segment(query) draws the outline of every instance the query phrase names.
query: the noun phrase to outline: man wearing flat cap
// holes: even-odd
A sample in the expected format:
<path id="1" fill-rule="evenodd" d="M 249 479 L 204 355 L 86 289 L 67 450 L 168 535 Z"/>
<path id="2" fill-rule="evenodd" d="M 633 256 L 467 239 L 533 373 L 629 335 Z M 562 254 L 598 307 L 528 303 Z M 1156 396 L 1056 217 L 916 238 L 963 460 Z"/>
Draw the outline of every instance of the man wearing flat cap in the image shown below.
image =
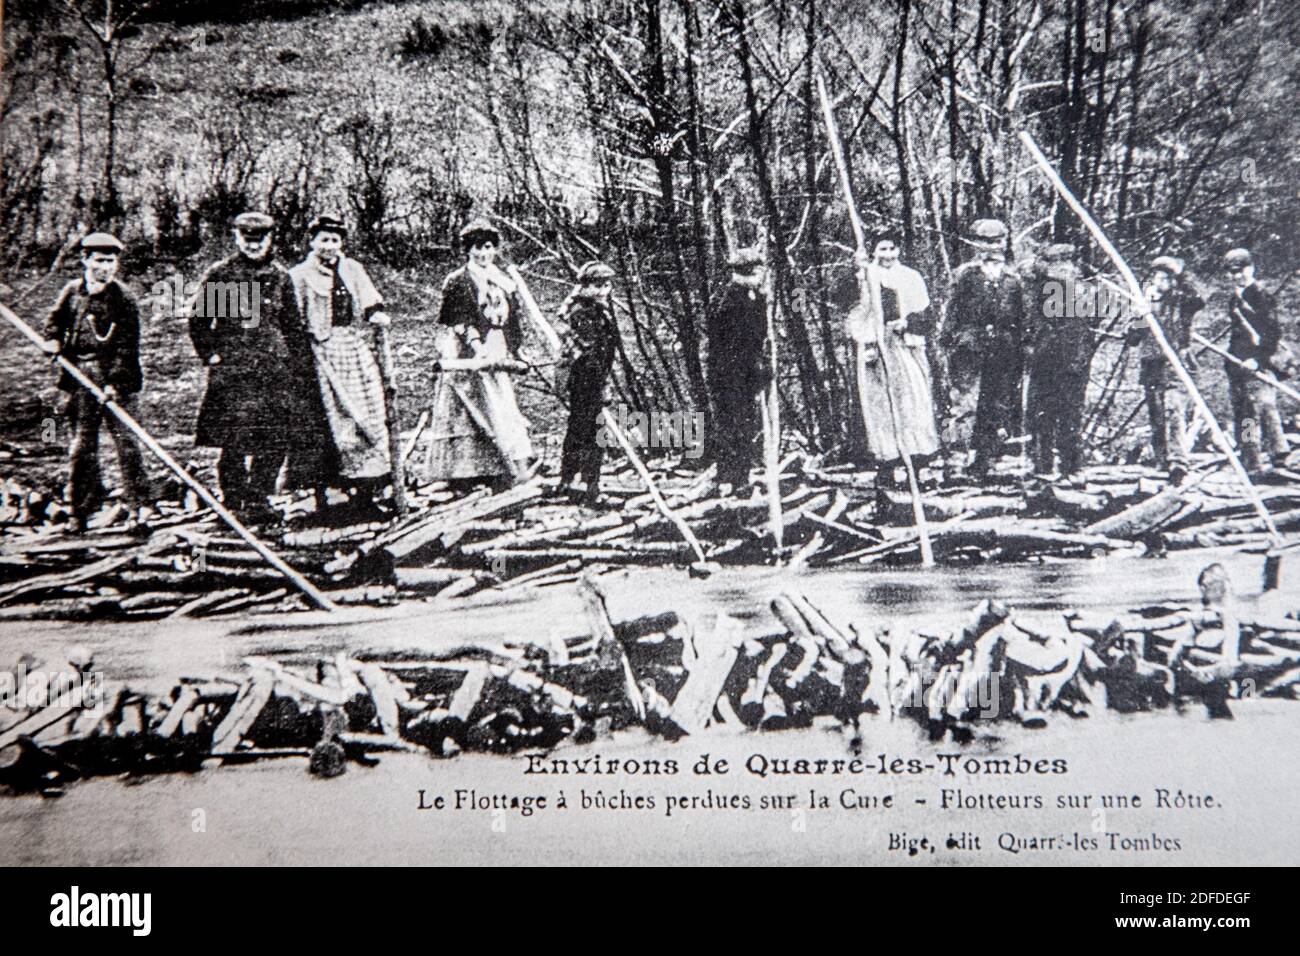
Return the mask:
<path id="1" fill-rule="evenodd" d="M 1095 338 L 1093 323 L 1096 313 L 1095 290 L 1082 279 L 1077 265 L 1075 245 L 1057 242 L 1044 248 L 1028 285 L 1032 339 L 1030 349 L 1027 410 L 1036 473 L 1045 476 L 1055 473 L 1058 454 L 1061 476 L 1074 475 L 1081 465 L 1080 432 Z"/>
<path id="2" fill-rule="evenodd" d="M 968 474 L 977 482 L 984 481 L 1007 436 L 1018 431 L 1021 423 L 1021 385 L 1024 373 L 1024 336 L 1026 307 L 1022 279 L 1006 260 L 1007 228 L 1000 220 L 983 219 L 975 221 L 964 241 L 975 249 L 975 258 L 956 269 L 940 339 L 947 359 L 952 402 L 956 420 L 969 414 L 969 396 L 977 393 L 971 442 L 975 460 Z"/>
<path id="3" fill-rule="evenodd" d="M 288 453 L 290 429 L 301 419 L 304 406 L 311 407 L 310 396 L 291 371 L 281 326 L 294 306 L 286 268 L 272 254 L 274 220 L 262 212 L 244 212 L 233 221 L 235 252 L 211 266 L 204 274 L 187 308 L 189 332 L 196 354 L 207 370 L 207 390 L 196 422 L 195 443 L 221 449 L 217 465 L 218 483 L 226 506 L 256 524 L 274 517 L 267 503 Z"/>
<path id="4" fill-rule="evenodd" d="M 104 390 L 108 397 L 133 415 L 136 406 L 135 397 L 143 386 L 139 352 L 140 321 L 137 301 L 116 277 L 123 245 L 116 237 L 100 231 L 85 236 L 81 242 L 83 276 L 63 286 L 45 324 L 45 351 L 67 357 Z M 100 425 L 106 423 L 117 452 L 125 502 L 147 514 L 150 491 L 136 439 L 114 415 L 105 416 L 97 399 L 64 371 L 58 378 L 58 388 L 70 393 L 65 409 L 72 431 L 69 475 L 65 493 L 75 527 L 81 530 L 104 499 L 98 457 Z"/>
<path id="5" fill-rule="evenodd" d="M 749 482 L 751 468 L 762 461 L 762 418 L 758 399 L 771 382 L 771 369 L 768 357 L 768 301 L 764 290 L 765 260 L 759 248 L 738 250 L 729 260 L 732 279 L 709 317 L 706 379 L 713 405 L 713 437 L 707 444 L 709 458 L 718 464 L 718 482 L 743 491 Z"/>
<path id="6" fill-rule="evenodd" d="M 1168 469 L 1171 481 L 1177 483 L 1186 476 L 1189 450 L 1186 446 L 1186 420 L 1188 400 L 1182 385 L 1173 377 L 1167 360 L 1142 317 L 1135 317 L 1128 330 L 1127 343 L 1139 349 L 1139 381 L 1143 388 L 1150 424 L 1152 449 L 1158 467 Z M 1191 371 L 1197 368 L 1191 338 L 1195 316 L 1205 305 L 1182 259 L 1171 255 L 1162 255 L 1153 260 L 1144 292 L 1167 339 Z"/>
<path id="7" fill-rule="evenodd" d="M 390 323 L 382 298 L 362 264 L 342 253 L 348 230 L 339 217 L 320 215 L 308 226 L 311 252 L 288 272 L 297 309 L 295 321 L 287 325 L 286 341 L 293 364 L 310 360 L 314 382 L 324 413 L 324 428 L 315 432 L 316 421 L 304 422 L 290 455 L 295 484 L 308 482 L 315 487 L 318 515 L 326 511 L 328 487 L 354 490 L 347 507 L 333 516 L 339 520 L 358 521 L 383 517 L 374 498 L 394 472 L 390 457 L 387 404 L 383 377 L 363 323 L 385 326 Z"/>
<path id="8" fill-rule="evenodd" d="M 1223 270 L 1232 286 L 1228 311 L 1231 324 L 1228 351 L 1246 367 L 1225 361 L 1237 440 L 1246 469 L 1256 476 L 1287 465 L 1289 446 L 1282 424 L 1275 390 L 1255 377 L 1252 372 L 1278 373 L 1271 363 L 1281 343 L 1281 330 L 1272 297 L 1256 280 L 1254 258 L 1246 248 L 1235 248 L 1224 254 Z"/>
<path id="9" fill-rule="evenodd" d="M 561 306 L 560 315 L 567 325 L 569 333 L 566 351 L 571 357 L 567 387 L 569 418 L 562 449 L 559 489 L 577 495 L 576 480 L 584 481 L 581 501 L 590 507 L 599 503 L 599 482 L 605 447 L 597 439 L 607 383 L 617 353 L 618 328 L 610 303 L 614 270 L 601 262 L 592 260 L 579 269 L 577 285 Z"/>

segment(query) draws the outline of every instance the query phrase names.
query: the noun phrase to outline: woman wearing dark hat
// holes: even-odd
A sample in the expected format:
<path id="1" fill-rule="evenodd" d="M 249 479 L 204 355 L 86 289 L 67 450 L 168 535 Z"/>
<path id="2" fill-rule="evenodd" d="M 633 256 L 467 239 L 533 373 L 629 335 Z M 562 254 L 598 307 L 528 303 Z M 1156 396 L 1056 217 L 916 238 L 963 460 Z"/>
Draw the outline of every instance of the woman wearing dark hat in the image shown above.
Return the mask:
<path id="1" fill-rule="evenodd" d="M 340 484 L 357 487 L 357 505 L 373 505 L 373 494 L 391 473 L 384 383 L 377 362 L 358 320 L 386 326 L 390 320 L 382 310 L 383 300 L 362 265 L 341 253 L 347 227 L 333 216 L 320 216 L 310 224 L 311 253 L 289 273 L 298 307 L 301 338 L 296 357 L 309 350 L 324 409 L 328 436 L 305 436 L 308 449 L 320 439 L 336 453 L 337 479 L 324 470 L 316 475 L 318 508 L 325 508 L 324 488 Z"/>
<path id="2" fill-rule="evenodd" d="M 931 304 L 923 277 L 917 271 L 899 263 L 899 236 L 887 229 L 878 234 L 873 245 L 873 260 L 859 266 L 870 270 L 869 281 L 879 282 L 880 310 L 877 315 L 870 303 L 859 303 L 849 314 L 849 335 L 859 344 L 857 377 L 868 446 L 881 465 L 879 482 L 882 487 L 897 483 L 894 474 L 904 455 L 914 459 L 932 455 L 940 448 L 933 408 L 930 367 L 926 354 L 926 338 L 932 330 Z"/>
<path id="3" fill-rule="evenodd" d="M 439 377 L 433 412 L 432 439 L 428 449 L 427 468 L 429 480 L 461 480 L 490 477 L 498 485 L 526 478 L 533 452 L 525 419 L 519 410 L 510 373 L 500 368 L 468 371 L 443 371 Z M 475 218 L 460 231 L 460 238 L 468 261 L 444 279 L 438 321 L 447 332 L 439 346 L 443 358 L 494 360 L 515 360 L 522 344 L 521 312 L 523 308 L 516 282 L 495 264 L 501 234 L 483 218 Z"/>
<path id="4" fill-rule="evenodd" d="M 578 284 L 561 306 L 560 317 L 566 321 L 570 331 L 569 353 L 572 357 L 567 386 L 569 417 L 562 453 L 559 489 L 579 494 L 573 483 L 582 478 L 586 486 L 581 498 L 587 506 L 599 503 L 599 481 L 604 448 L 597 438 L 606 385 L 616 354 L 618 338 L 617 324 L 609 303 L 614 270 L 597 260 L 585 264 L 579 271 Z"/>

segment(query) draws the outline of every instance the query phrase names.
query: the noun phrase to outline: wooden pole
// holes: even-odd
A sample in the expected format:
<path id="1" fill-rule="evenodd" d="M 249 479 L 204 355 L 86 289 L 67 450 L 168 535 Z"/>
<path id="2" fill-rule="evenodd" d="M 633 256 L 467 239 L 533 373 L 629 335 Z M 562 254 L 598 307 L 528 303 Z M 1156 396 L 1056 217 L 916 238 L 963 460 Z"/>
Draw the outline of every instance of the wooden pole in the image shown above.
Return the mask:
<path id="1" fill-rule="evenodd" d="M 764 460 L 765 482 L 768 500 L 769 523 L 773 538 L 774 564 L 780 566 L 782 556 L 784 523 L 782 513 L 779 477 L 780 473 L 780 427 L 778 367 L 778 348 L 775 326 L 773 301 L 770 295 L 766 297 L 765 319 L 769 345 L 769 354 L 771 373 L 771 383 L 765 394 L 760 396 L 764 441 Z M 763 242 L 766 248 L 766 231 Z"/>
<path id="2" fill-rule="evenodd" d="M 673 511 L 661 494 L 648 469 L 642 461 L 627 437 L 607 408 L 602 407 L 601 413 L 603 421 L 610 434 L 614 436 L 630 462 L 646 484 L 647 489 L 659 510 L 678 530 L 696 554 L 699 562 L 703 563 L 707 560 L 702 546 L 686 522 Z"/>
<path id="3" fill-rule="evenodd" d="M 129 413 L 114 401 L 109 400 L 105 392 L 72 362 L 62 355 L 55 355 L 56 361 L 70 376 L 86 389 L 157 457 L 269 564 L 286 578 L 320 608 L 330 611 L 338 609 L 334 603 L 301 574 L 291 567 L 250 532 L 211 492 L 176 461 Z M 6 306 L 0 305 L 0 315 L 40 349 L 44 350 L 44 339 Z"/>
<path id="4" fill-rule="evenodd" d="M 561 341 L 553 326 L 547 320 L 532 295 L 522 275 L 515 265 L 507 265 L 506 272 L 516 283 L 526 313 L 546 340 L 555 357 L 560 358 L 563 352 Z"/>
<path id="5" fill-rule="evenodd" d="M 928 567 L 934 564 L 933 551 L 916 473 L 910 454 L 903 447 L 903 435 L 890 386 L 884 338 L 885 330 L 881 328 L 878 343 L 881 358 L 880 367 L 896 444 L 907 474 L 915 523 L 919 538 L 922 565 Z M 824 79 L 819 73 L 817 77 L 817 87 L 832 152 L 838 172 L 857 249 L 862 256 L 866 255 L 865 233 L 852 194 L 851 184 Z M 869 302 L 878 322 L 882 319 L 879 279 L 872 264 L 868 263 L 865 275 L 858 273 L 860 299 Z M 856 379 L 865 430 L 868 416 L 864 387 L 865 367 L 862 342 L 855 342 Z"/>
<path id="6" fill-rule="evenodd" d="M 403 450 L 399 428 L 400 424 L 397 403 L 397 388 L 393 368 L 390 338 L 387 327 L 375 325 L 377 362 L 385 394 L 385 409 L 393 491 L 393 503 L 397 514 L 403 515 L 408 511 Z"/>
<path id="7" fill-rule="evenodd" d="M 1300 403 L 1300 393 L 1279 381 L 1276 377 L 1260 370 L 1250 368 L 1240 359 L 1225 349 L 1197 333 L 1192 333 L 1192 337 L 1205 348 L 1219 355 L 1234 365 L 1248 372 L 1256 379 L 1270 386 L 1280 393 Z"/>
<path id="8" fill-rule="evenodd" d="M 1060 196 L 1082 221 L 1094 239 L 1115 265 L 1128 286 L 1130 298 L 1138 307 L 1154 339 L 1197 409 L 1204 418 L 1216 443 L 1226 455 L 1230 465 L 1240 480 L 1249 500 L 1263 521 L 1274 546 L 1282 544 L 1282 537 L 1231 443 L 1206 403 L 1182 361 L 1168 341 L 1136 276 L 1093 218 L 1072 193 L 1027 131 L 1020 131 L 1019 137 L 1031 156 Z"/>
<path id="9" fill-rule="evenodd" d="M 402 461 L 404 465 L 414 451 L 418 444 L 419 439 L 430 420 L 431 416 L 431 411 L 427 408 L 421 411 L 414 430 L 411 437 L 402 451 Z"/>

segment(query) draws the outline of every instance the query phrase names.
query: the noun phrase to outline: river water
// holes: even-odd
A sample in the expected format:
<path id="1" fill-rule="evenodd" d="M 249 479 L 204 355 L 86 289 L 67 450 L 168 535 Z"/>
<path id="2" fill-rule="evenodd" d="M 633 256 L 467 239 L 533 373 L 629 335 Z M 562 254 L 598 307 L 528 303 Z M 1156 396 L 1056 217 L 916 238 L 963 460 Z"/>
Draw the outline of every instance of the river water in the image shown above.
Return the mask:
<path id="1" fill-rule="evenodd" d="M 300 757 L 135 780 L 107 778 L 72 784 L 62 798 L 20 797 L 0 800 L 0 864 L 82 863 L 161 864 L 516 862 L 767 862 L 982 863 L 1282 863 L 1300 856 L 1300 823 L 1291 803 L 1300 779 L 1300 708 L 1288 701 L 1262 700 L 1234 705 L 1236 720 L 1211 722 L 1201 709 L 1077 720 L 1061 716 L 1039 731 L 1002 723 L 983 728 L 972 745 L 928 741 L 913 723 L 870 720 L 864 724 L 864 754 L 881 757 L 879 772 L 803 777 L 753 773 L 753 756 L 848 759 L 851 745 L 843 731 L 828 727 L 764 734 L 719 729 L 672 744 L 634 730 L 583 747 L 563 745 L 547 756 L 621 761 L 611 776 L 536 774 L 526 756 L 464 755 L 449 761 L 418 754 L 384 754 L 374 768 L 354 766 L 334 781 L 311 778 Z M 1158 559 L 1114 559 L 924 571 L 879 569 L 787 574 L 768 569 L 727 570 L 701 581 L 674 570 L 639 570 L 603 578 L 613 620 L 673 610 L 702 625 L 721 610 L 738 617 L 757 635 L 779 629 L 767 601 L 783 589 L 800 590 L 836 624 L 959 613 L 990 596 L 1029 613 L 1073 608 L 1099 611 L 1194 600 L 1196 574 L 1211 560 L 1221 560 L 1244 595 L 1259 591 L 1262 556 L 1199 551 Z M 276 617 L 277 631 L 217 620 L 147 626 L 0 623 L 5 648 L 52 653 L 72 642 L 89 645 L 107 676 L 162 690 L 180 674 L 215 674 L 249 653 L 411 652 L 464 639 L 502 639 L 552 628 L 562 635 L 582 633 L 581 605 L 570 587 L 502 606 L 438 611 L 408 606 L 329 621 L 317 613 Z M 1068 772 L 997 778 L 943 770 L 944 761 L 989 755 L 1067 762 Z M 962 810 L 960 800 L 993 793 L 1044 801 L 1038 810 Z M 1179 792 L 1216 794 L 1210 808 L 1174 809 L 1156 802 Z M 494 808 L 484 802 L 498 795 L 550 800 L 546 809 Z M 625 761 L 676 761 L 677 774 L 627 772 Z M 890 849 L 904 832 L 930 838 L 938 852 Z M 1097 813 L 1103 794 L 1140 798 L 1141 806 Z M 983 840 L 979 851 L 946 848 L 945 839 L 967 832 Z M 1015 838 L 1052 835 L 1051 848 L 1013 850 Z M 898 757 L 932 768 L 913 775 L 887 772 Z M 728 772 L 694 773 L 707 753 L 706 767 L 726 759 Z M 570 807 L 554 808 L 562 792 Z"/>

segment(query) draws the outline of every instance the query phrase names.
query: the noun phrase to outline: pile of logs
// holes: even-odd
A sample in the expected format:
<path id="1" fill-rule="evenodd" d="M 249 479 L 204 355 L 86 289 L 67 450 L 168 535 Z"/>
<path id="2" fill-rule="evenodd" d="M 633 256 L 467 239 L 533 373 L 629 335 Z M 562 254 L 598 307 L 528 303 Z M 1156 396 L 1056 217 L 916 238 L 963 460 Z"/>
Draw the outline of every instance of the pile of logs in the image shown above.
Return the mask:
<path id="1" fill-rule="evenodd" d="M 174 771 L 273 757 L 301 757 L 311 773 L 331 777 L 384 751 L 418 751 L 445 758 L 467 750 L 499 753 L 548 749 L 562 741 L 589 742 L 634 724 L 670 739 L 722 729 L 767 731 L 816 725 L 841 727 L 856 748 L 870 720 L 916 719 L 933 736 L 970 740 L 981 720 L 1041 725 L 1053 714 L 1065 719 L 1202 702 L 1217 716 L 1230 716 L 1229 699 L 1273 696 L 1300 700 L 1300 621 L 1265 606 L 1246 613 L 1225 602 L 1194 609 L 1155 608 L 1090 620 L 1076 614 L 1022 614 L 985 600 L 956 622 L 835 622 L 797 591 L 780 592 L 770 603 L 776 630 L 753 635 L 725 613 L 692 622 L 672 611 L 616 624 L 610 619 L 598 579 L 584 577 L 579 584 L 587 616 L 575 635 L 478 643 L 457 640 L 419 656 L 245 657 L 236 672 L 181 680 L 165 694 L 151 697 L 115 680 L 101 683 L 93 695 L 74 697 L 71 690 L 37 701 L 26 686 L 10 686 L 0 702 L 0 785 L 57 795 L 64 782 L 85 775 Z M 64 687 L 49 672 L 76 678 L 93 673 L 93 659 L 83 651 L 56 662 L 26 661 L 23 673 L 43 673 L 43 687 Z"/>
<path id="2" fill-rule="evenodd" d="M 409 512 L 399 519 L 339 527 L 306 527 L 307 500 L 283 497 L 279 504 L 287 525 L 261 531 L 268 544 L 338 603 L 386 604 L 404 600 L 456 601 L 484 592 L 508 592 L 572 582 L 584 571 L 596 573 L 618 566 L 678 565 L 704 571 L 720 565 L 772 565 L 800 568 L 917 564 L 921 555 L 910 500 L 905 493 L 876 491 L 873 474 L 819 466 L 814 460 L 794 453 L 781 463 L 781 551 L 777 555 L 769 502 L 758 490 L 721 494 L 712 469 L 691 472 L 670 461 L 653 473 L 659 501 L 633 470 L 607 471 L 601 488 L 613 504 L 595 511 L 555 498 L 553 480 L 537 479 L 494 495 L 486 487 L 457 494 L 438 484 L 411 490 Z M 130 528 L 107 513 L 89 533 L 63 534 L 56 503 L 33 501 L 7 487 L 0 547 L 0 617 L 86 617 L 130 620 L 287 610 L 306 606 L 294 588 L 195 500 L 164 502 L 145 528 Z M 1072 484 L 1049 484 L 1012 473 L 986 488 L 956 486 L 926 491 L 923 497 L 935 558 L 946 564 L 1030 561 L 1155 553 L 1168 549 L 1263 543 L 1266 532 L 1222 460 L 1205 455 L 1182 483 L 1172 487 L 1160 473 L 1140 466 L 1095 466 Z M 1260 493 L 1283 534 L 1300 528 L 1300 485 L 1263 486 Z"/>

